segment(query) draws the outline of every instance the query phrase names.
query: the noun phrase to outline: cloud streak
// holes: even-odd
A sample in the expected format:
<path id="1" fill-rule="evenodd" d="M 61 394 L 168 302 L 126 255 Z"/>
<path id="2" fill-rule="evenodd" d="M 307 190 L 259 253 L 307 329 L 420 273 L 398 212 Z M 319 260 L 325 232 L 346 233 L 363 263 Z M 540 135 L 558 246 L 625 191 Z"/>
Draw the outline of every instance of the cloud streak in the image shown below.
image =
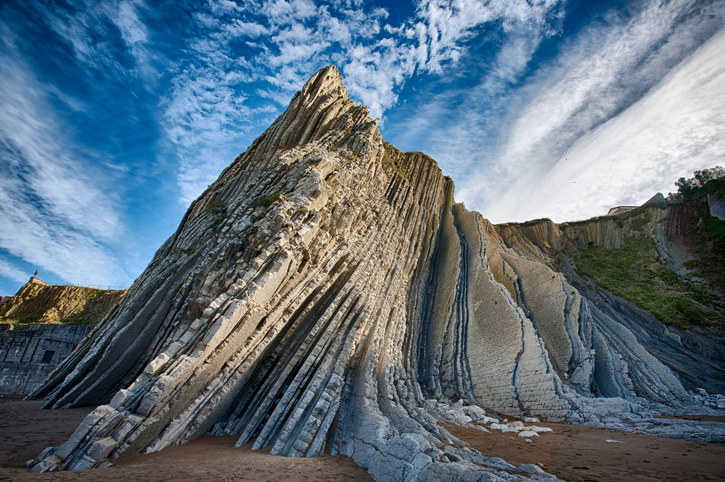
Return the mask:
<path id="1" fill-rule="evenodd" d="M 721 30 L 673 71 L 647 95 L 620 114 L 580 138 L 565 152 L 552 169 L 536 181 L 523 186 L 531 194 L 525 198 L 520 197 L 513 203 L 493 205 L 493 209 L 504 219 L 509 219 L 517 213 L 525 213 L 533 218 L 548 216 L 558 221 L 583 219 L 582 210 L 604 214 L 614 205 L 640 205 L 657 192 L 675 191 L 673 181 L 682 176 L 689 177 L 693 171 L 722 164 L 722 154 L 725 150 L 725 67 L 720 60 L 720 54 L 725 48 L 725 31 Z"/>
<path id="2" fill-rule="evenodd" d="M 127 283 L 128 279 L 105 244 L 117 240 L 125 231 L 117 211 L 116 200 L 101 191 L 103 183 L 95 174 L 99 171 L 79 161 L 68 146 L 64 145 L 61 130 L 54 122 L 50 107 L 44 99 L 43 88 L 25 66 L 4 53 L 0 58 L 0 112 L 0 161 L 6 174 L 0 178 L 0 216 L 3 220 L 3 228 L 0 232 L 0 248 L 34 265 L 53 272 L 63 279 L 76 283 L 104 284 L 109 278 L 116 284 Z M 4 30 L 1 42 L 6 52 L 15 49 L 12 39 Z M 7 260 L 3 260 L 3 274 L 16 280 L 18 276 Z"/>
<path id="3" fill-rule="evenodd" d="M 604 161 L 605 155 L 575 164 L 565 154 L 578 139 L 624 112 L 630 104 L 645 95 L 705 40 L 722 26 L 722 13 L 714 6 L 699 6 L 693 2 L 682 1 L 663 4 L 652 2 L 628 22 L 602 25 L 588 30 L 565 46 L 563 53 L 537 71 L 534 77 L 518 90 L 510 93 L 513 109 L 503 118 L 502 131 L 508 133 L 496 139 L 496 145 L 488 147 L 490 153 L 468 179 L 460 184 L 459 197 L 497 222 L 528 219 L 544 215 L 541 209 L 528 210 L 524 207 L 534 205 L 521 200 L 521 193 L 530 193 L 533 185 L 544 199 L 561 197 L 556 194 L 570 192 L 572 182 L 546 184 L 543 179 L 554 179 L 547 175 L 561 163 L 565 164 L 572 180 L 580 170 L 594 170 L 604 174 L 614 167 Z M 538 199 L 535 207 L 552 209 L 547 215 L 563 222 L 565 214 L 578 219 L 604 213 L 594 212 L 592 204 L 570 196 L 567 209 Z M 639 148 L 641 157 L 627 156 L 633 166 L 646 166 L 646 152 Z M 641 173 L 653 186 L 655 177 L 671 171 L 661 170 Z M 601 202 L 623 201 L 607 195 Z"/>
<path id="4" fill-rule="evenodd" d="M 19 269 L 15 266 L 0 257 L 0 275 L 12 280 L 18 283 L 24 283 L 28 281 L 30 274 L 23 271 Z"/>

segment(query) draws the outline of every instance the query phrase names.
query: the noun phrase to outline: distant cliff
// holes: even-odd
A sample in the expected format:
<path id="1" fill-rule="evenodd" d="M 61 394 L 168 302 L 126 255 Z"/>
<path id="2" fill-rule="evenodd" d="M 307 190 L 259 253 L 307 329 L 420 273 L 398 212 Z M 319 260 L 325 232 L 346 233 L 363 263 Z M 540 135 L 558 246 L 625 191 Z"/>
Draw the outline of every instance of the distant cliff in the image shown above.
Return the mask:
<path id="1" fill-rule="evenodd" d="M 522 223 L 510 223 L 497 226 L 498 231 L 509 247 L 522 254 L 533 257 L 570 277 L 576 274 L 650 313 L 665 324 L 685 328 L 692 326 L 706 326 L 718 331 L 725 329 L 725 221 L 710 214 L 711 206 L 722 202 L 722 196 L 702 195 L 694 198 L 656 204 L 650 203 L 619 214 L 599 217 L 584 221 L 557 225 L 546 219 Z"/>
<path id="2" fill-rule="evenodd" d="M 0 395 L 26 395 L 36 389 L 56 367 L 70 355 L 76 347 L 124 296 L 126 290 L 104 290 L 82 287 L 59 285 L 53 286 L 33 277 L 13 297 L 5 297 L 0 300 Z"/>
<path id="3" fill-rule="evenodd" d="M 586 299 L 590 311 L 627 329 L 634 339 L 674 372 L 687 390 L 705 386 L 710 391 L 725 392 L 725 344 L 725 295 L 723 291 L 723 236 L 725 222 L 710 215 L 707 196 L 666 203 L 651 203 L 617 215 L 609 215 L 574 223 L 556 224 L 547 219 L 521 223 L 511 223 L 494 226 L 506 247 L 519 255 L 535 260 L 562 274 L 576 292 Z M 647 359 L 631 353 L 631 341 L 623 343 L 615 336 L 608 336 L 608 344 L 621 345 L 614 350 L 616 359 L 594 341 L 594 377 L 588 381 L 598 394 L 627 397 L 627 383 L 621 383 L 640 369 L 646 370 Z M 560 351 L 551 347 L 561 346 L 565 323 L 545 329 L 539 322 L 537 328 L 547 346 L 555 367 L 564 363 Z M 511 290 L 536 323 L 531 287 L 516 294 L 513 284 Z M 632 387 L 637 393 L 652 381 L 644 377 Z M 506 277 L 502 269 L 493 269 L 493 276 L 506 285 Z M 719 202 L 720 197 L 710 195 L 711 204 Z M 623 377 L 615 374 L 623 369 L 629 372 Z"/>
<path id="4" fill-rule="evenodd" d="M 0 302 L 0 323 L 48 323 L 93 325 L 99 323 L 109 311 L 125 294 L 125 290 L 105 290 L 83 287 L 63 285 L 49 285 L 33 276 L 13 297 L 4 297 Z"/>

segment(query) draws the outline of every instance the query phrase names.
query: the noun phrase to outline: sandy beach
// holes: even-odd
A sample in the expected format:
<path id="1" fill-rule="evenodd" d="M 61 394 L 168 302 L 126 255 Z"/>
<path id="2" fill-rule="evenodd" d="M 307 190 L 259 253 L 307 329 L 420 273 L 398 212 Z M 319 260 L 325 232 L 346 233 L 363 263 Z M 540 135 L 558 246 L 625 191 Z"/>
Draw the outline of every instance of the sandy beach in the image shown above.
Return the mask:
<path id="1" fill-rule="evenodd" d="M 350 458 L 343 456 L 329 456 L 314 458 L 295 458 L 270 455 L 268 450 L 253 451 L 250 445 L 240 448 L 234 448 L 236 437 L 221 437 L 203 436 L 183 446 L 173 446 L 156 453 L 129 457 L 110 468 L 73 472 L 58 472 L 42 474 L 28 473 L 24 463 L 29 459 L 35 457 L 47 446 L 60 444 L 68 438 L 92 407 L 66 410 L 41 410 L 42 402 L 0 398 L 0 480 L 120 481 L 209 480 L 295 481 L 300 480 L 339 481 L 372 481 L 366 470 L 356 465 Z"/>
<path id="2" fill-rule="evenodd" d="M 233 447 L 236 438 L 203 436 L 184 446 L 169 447 L 157 453 L 133 456 L 118 463 L 113 467 L 79 472 L 59 472 L 44 474 L 30 474 L 25 467 L 25 461 L 36 456 L 46 447 L 63 443 L 91 408 L 63 410 L 40 410 L 42 403 L 0 397 L 0 480 L 145 480 L 241 480 L 270 481 L 289 480 L 354 481 L 371 480 L 365 469 L 358 467 L 349 457 L 292 458 L 269 455 L 268 450 L 253 451 L 249 445 L 239 449 Z M 541 422 L 536 425 L 551 427 L 554 432 L 545 432 L 528 445 L 514 434 L 495 431 L 490 433 L 446 424 L 446 429 L 487 456 L 497 456 L 514 465 L 525 463 L 540 463 L 543 469 L 563 479 L 609 481 L 636 480 L 646 481 L 725 480 L 725 446 L 561 424 Z"/>
<path id="3" fill-rule="evenodd" d="M 486 456 L 497 456 L 514 465 L 525 464 L 539 464 L 546 471 L 570 481 L 683 481 L 696 480 L 719 481 L 725 480 L 725 446 L 675 439 L 556 423 L 542 422 L 535 425 L 552 428 L 554 432 L 541 432 L 529 445 L 514 433 L 503 433 L 495 429 L 488 433 L 473 429 L 450 425 L 444 426 L 448 431 Z"/>

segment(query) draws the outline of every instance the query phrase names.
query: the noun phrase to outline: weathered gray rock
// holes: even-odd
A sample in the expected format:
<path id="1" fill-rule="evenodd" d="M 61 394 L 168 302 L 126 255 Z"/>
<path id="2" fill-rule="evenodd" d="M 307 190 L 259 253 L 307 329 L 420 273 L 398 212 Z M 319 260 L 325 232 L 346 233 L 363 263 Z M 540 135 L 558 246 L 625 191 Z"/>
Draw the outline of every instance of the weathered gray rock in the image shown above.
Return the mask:
<path id="1" fill-rule="evenodd" d="M 709 214 L 722 220 L 725 220 L 725 192 L 721 191 L 713 193 L 707 195 L 707 199 L 709 211 Z"/>
<path id="2" fill-rule="evenodd" d="M 270 446 L 273 454 L 316 456 L 326 451 L 348 454 L 379 480 L 518 480 L 522 477 L 552 478 L 538 470 L 519 469 L 461 446 L 439 423 L 489 421 L 484 408 L 512 415 L 596 423 L 611 416 L 616 423 L 652 419 L 644 403 L 691 399 L 669 367 L 648 351 L 631 327 L 550 268 L 541 249 L 522 233 L 497 227 L 453 202 L 453 184 L 429 157 L 419 153 L 402 153 L 384 142 L 366 109 L 350 101 L 335 67 L 320 70 L 293 99 L 287 111 L 192 204 L 176 233 L 161 247 L 147 269 L 130 289 L 122 305 L 34 396 L 46 399 L 48 408 L 100 403 L 67 442 L 38 460 L 33 471 L 100 467 L 139 451 L 151 452 L 186 442 L 203 433 L 238 436 L 238 446 L 254 440 L 254 448 Z M 553 227 L 541 231 L 553 244 L 563 237 Z"/>

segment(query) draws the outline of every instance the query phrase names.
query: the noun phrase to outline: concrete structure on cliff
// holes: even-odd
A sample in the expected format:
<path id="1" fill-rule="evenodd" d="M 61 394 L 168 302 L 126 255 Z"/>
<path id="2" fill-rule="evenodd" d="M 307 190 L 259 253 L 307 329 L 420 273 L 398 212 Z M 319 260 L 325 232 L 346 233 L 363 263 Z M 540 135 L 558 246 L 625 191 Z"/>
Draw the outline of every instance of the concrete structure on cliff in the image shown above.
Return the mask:
<path id="1" fill-rule="evenodd" d="M 0 301 L 0 341 L 0 395 L 27 395 L 40 386 L 48 376 L 76 347 L 108 313 L 111 309 L 124 295 L 125 290 L 107 290 L 65 285 L 49 285 L 33 276 L 13 297 L 3 297 Z"/>
<path id="2" fill-rule="evenodd" d="M 94 326 L 68 325 L 52 325 L 36 324 L 22 325 L 0 324 L 0 395 L 27 395 L 40 386 L 50 374 L 63 360 L 69 356 L 76 347 L 92 330 Z"/>
<path id="3" fill-rule="evenodd" d="M 292 100 L 286 112 L 191 205 L 176 233 L 164 244 L 118 308 L 87 343 L 83 344 L 34 395 L 54 408 L 99 404 L 65 445 L 47 450 L 34 462 L 33 471 L 103 467 L 133 453 L 156 451 L 206 433 L 237 436 L 240 445 L 253 441 L 256 448 L 271 446 L 274 454 L 313 456 L 327 451 L 349 455 L 379 480 L 429 479 L 494 480 L 519 478 L 513 467 L 458 445 L 439 423 L 485 416 L 480 407 L 513 416 L 532 416 L 590 424 L 652 423 L 651 409 L 675 411 L 693 402 L 685 388 L 688 361 L 699 358 L 692 345 L 717 351 L 718 341 L 678 330 L 678 343 L 657 320 L 579 279 L 565 266 L 557 267 L 556 252 L 570 243 L 618 243 L 622 236 L 619 226 L 562 230 L 551 222 L 496 226 L 453 201 L 453 182 L 423 153 L 403 153 L 383 141 L 366 108 L 350 101 L 336 67 L 319 70 Z M 697 383 L 718 380 L 722 373 L 722 360 L 702 362 Z"/>

